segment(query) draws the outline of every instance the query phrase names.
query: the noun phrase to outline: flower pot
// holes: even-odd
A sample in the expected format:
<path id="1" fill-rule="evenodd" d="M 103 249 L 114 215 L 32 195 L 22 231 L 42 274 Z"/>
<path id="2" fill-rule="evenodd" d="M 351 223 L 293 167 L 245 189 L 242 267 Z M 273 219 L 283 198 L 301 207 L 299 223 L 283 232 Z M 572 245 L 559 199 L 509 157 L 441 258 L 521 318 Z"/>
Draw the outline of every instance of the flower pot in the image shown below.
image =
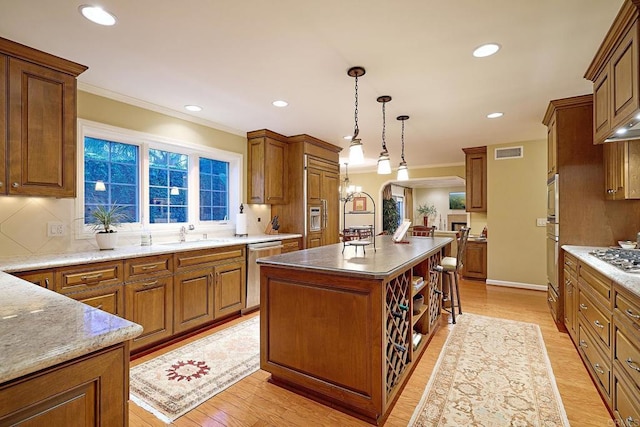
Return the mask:
<path id="1" fill-rule="evenodd" d="M 106 232 L 100 232 L 95 235 L 96 237 L 96 241 L 100 250 L 111 250 L 115 248 L 117 244 L 118 236 L 117 232 L 104 233 Z"/>

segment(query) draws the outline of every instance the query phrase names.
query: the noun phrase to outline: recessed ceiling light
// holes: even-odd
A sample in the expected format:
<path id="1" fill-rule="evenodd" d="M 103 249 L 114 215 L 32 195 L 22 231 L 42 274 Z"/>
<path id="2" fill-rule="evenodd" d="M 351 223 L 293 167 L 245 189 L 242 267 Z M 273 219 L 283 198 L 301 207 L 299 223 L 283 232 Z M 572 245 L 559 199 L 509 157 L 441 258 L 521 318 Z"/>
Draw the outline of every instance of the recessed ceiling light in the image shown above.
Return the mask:
<path id="1" fill-rule="evenodd" d="M 273 105 L 277 107 L 284 107 L 288 106 L 288 103 L 286 101 L 280 100 L 275 100 L 277 101 L 273 101 L 272 105 Z"/>
<path id="2" fill-rule="evenodd" d="M 473 52 L 473 56 L 476 57 L 485 57 L 490 56 L 494 54 L 499 51 L 500 47 L 500 45 L 496 43 L 490 43 L 479 46 Z"/>
<path id="3" fill-rule="evenodd" d="M 196 112 L 198 112 L 202 110 L 202 107 L 195 105 L 185 105 L 184 108 L 189 111 Z"/>
<path id="4" fill-rule="evenodd" d="M 116 22 L 116 17 L 112 14 L 101 8 L 102 7 L 87 5 L 81 5 L 79 8 L 80 13 L 87 19 L 97 24 L 105 26 L 113 26 Z"/>
<path id="5" fill-rule="evenodd" d="M 496 112 L 488 114 L 487 113 L 487 118 L 491 119 L 498 118 L 503 116 L 503 113 L 501 112 Z"/>

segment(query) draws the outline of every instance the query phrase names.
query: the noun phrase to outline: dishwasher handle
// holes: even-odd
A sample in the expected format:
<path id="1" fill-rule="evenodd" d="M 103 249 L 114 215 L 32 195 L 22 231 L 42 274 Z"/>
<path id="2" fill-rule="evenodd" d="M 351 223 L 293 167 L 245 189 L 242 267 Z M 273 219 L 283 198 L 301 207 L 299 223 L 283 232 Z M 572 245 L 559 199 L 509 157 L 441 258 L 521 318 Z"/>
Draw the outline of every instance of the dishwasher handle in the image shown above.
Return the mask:
<path id="1" fill-rule="evenodd" d="M 254 248 L 249 246 L 248 249 L 251 252 L 255 252 L 266 251 L 276 249 L 280 249 L 284 248 L 284 245 L 280 244 L 282 245 L 266 246 L 258 247 Z"/>

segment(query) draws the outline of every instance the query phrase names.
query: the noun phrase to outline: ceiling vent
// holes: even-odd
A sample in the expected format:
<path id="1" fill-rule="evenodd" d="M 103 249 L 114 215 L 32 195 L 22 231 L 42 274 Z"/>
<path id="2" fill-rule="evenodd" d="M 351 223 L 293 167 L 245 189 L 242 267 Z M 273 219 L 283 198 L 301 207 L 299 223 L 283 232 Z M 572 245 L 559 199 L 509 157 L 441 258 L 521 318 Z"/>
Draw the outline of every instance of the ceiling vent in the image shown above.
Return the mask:
<path id="1" fill-rule="evenodd" d="M 514 147 L 495 148 L 495 160 L 511 159 L 518 158 L 523 158 L 523 146 Z"/>

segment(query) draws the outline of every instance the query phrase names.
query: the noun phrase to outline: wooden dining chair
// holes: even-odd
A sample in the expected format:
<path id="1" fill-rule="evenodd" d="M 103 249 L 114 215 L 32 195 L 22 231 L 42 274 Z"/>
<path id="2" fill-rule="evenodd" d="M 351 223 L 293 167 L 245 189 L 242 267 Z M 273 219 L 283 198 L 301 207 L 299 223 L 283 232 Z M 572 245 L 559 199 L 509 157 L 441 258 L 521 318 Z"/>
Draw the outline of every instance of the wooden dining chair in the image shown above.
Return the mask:
<path id="1" fill-rule="evenodd" d="M 429 227 L 425 226 L 418 226 L 413 226 L 411 235 L 413 236 L 426 237 L 434 237 L 434 235 L 436 227 L 434 226 Z"/>

